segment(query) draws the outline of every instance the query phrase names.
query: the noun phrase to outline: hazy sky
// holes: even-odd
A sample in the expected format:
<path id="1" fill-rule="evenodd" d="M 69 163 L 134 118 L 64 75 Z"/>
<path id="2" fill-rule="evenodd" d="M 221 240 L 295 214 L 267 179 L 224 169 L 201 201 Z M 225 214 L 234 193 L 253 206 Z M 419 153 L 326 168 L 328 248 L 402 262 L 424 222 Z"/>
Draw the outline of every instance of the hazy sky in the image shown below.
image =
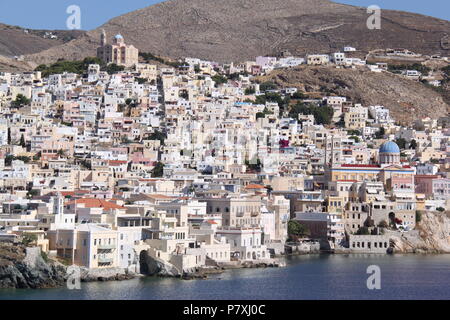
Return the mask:
<path id="1" fill-rule="evenodd" d="M 82 29 L 88 30 L 93 29 L 101 25 L 110 19 L 116 16 L 160 2 L 160 0 L 62 0 L 0 0 L 0 22 L 12 25 L 17 25 L 28 28 L 43 29 L 66 29 L 66 22 L 68 15 L 66 12 L 67 7 L 71 5 L 78 5 L 81 9 L 81 15 Z M 448 20 L 450 20 L 450 1 L 446 0 L 336 0 L 336 2 L 362 6 L 377 5 L 382 8 L 400 10 L 420 13 Z"/>

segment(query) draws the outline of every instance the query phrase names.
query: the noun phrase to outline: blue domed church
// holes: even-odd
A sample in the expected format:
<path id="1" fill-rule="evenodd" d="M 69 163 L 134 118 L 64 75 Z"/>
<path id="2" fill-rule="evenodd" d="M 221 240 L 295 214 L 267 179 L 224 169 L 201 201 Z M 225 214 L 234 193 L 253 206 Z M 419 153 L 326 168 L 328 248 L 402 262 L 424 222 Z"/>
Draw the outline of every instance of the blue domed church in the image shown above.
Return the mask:
<path id="1" fill-rule="evenodd" d="M 389 141 L 382 144 L 379 150 L 379 162 L 381 166 L 400 164 L 400 149 L 396 143 L 392 141 Z"/>

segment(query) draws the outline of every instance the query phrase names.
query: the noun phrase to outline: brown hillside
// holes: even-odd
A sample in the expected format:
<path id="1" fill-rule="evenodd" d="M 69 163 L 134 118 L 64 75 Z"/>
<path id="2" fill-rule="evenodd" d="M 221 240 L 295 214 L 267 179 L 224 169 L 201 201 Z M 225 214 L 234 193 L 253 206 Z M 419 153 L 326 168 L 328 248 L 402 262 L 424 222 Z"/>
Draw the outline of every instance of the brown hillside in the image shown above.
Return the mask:
<path id="1" fill-rule="evenodd" d="M 48 30 L 58 37 L 58 39 L 54 39 L 44 38 L 45 33 L 47 30 L 36 30 L 26 29 L 19 27 L 2 24 L 0 22 L 0 55 L 8 57 L 11 57 L 40 52 L 49 49 L 49 48 L 63 44 L 79 37 L 85 31 L 53 30 Z"/>
<path id="2" fill-rule="evenodd" d="M 382 30 L 367 30 L 366 23 L 368 16 L 366 9 L 347 5 L 337 4 L 327 0 L 227 0 L 223 1 L 205 0 L 170 0 L 113 19 L 102 26 L 73 41 L 27 57 L 39 63 L 53 61 L 59 58 L 76 59 L 95 54 L 95 50 L 98 45 L 101 29 L 105 29 L 111 39 L 114 34 L 121 33 L 127 42 L 133 44 L 141 50 L 155 54 L 174 58 L 190 56 L 219 61 L 240 61 L 252 58 L 258 55 L 275 54 L 286 49 L 295 54 L 337 51 L 348 44 L 364 51 L 381 48 L 406 48 L 419 53 L 450 55 L 450 50 L 441 47 L 441 39 L 450 33 L 450 22 L 421 15 L 403 12 L 384 10 L 382 14 Z"/>
<path id="3" fill-rule="evenodd" d="M 320 67 L 302 66 L 294 69 L 275 71 L 268 76 L 262 77 L 258 81 L 272 81 L 283 87 L 296 87 L 305 92 L 315 92 L 319 91 L 334 95 L 346 96 L 356 103 L 361 103 L 366 106 L 373 105 L 383 105 L 389 108 L 394 119 L 401 122 L 410 123 L 415 120 L 429 116 L 435 118 L 446 116 L 450 110 L 450 106 L 444 100 L 441 94 L 419 82 L 386 72 L 377 73 L 364 69 L 337 69 L 333 67 Z"/>

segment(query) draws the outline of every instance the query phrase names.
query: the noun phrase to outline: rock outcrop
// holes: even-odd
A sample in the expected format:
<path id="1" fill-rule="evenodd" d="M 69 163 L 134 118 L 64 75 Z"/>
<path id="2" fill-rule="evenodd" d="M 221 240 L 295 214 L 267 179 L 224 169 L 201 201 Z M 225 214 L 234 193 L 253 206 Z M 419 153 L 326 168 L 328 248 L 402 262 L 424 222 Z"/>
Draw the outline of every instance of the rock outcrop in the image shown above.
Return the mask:
<path id="1" fill-rule="evenodd" d="M 141 273 L 148 276 L 153 276 L 158 275 L 156 276 L 171 277 L 177 277 L 182 275 L 180 271 L 176 267 L 171 264 L 166 262 L 161 259 L 155 258 L 149 255 L 147 251 L 142 251 L 140 258 L 141 263 L 140 268 Z"/>
<path id="2" fill-rule="evenodd" d="M 434 212 L 427 212 L 422 215 L 421 221 L 414 231 L 406 233 L 391 233 L 390 236 L 391 242 L 394 247 L 394 252 L 399 253 L 450 253 L 450 218 L 446 213 Z"/>
<path id="3" fill-rule="evenodd" d="M 82 267 L 80 270 L 81 281 L 87 282 L 100 281 L 119 281 L 132 279 L 139 275 L 135 274 L 137 273 L 130 272 L 123 268 L 119 268 L 97 269 L 90 269 Z"/>
<path id="4" fill-rule="evenodd" d="M 56 262 L 50 261 L 46 261 L 42 255 L 39 248 L 26 248 L 22 246 L 9 244 L 0 244 L 0 288 L 44 288 L 57 287 L 63 285 L 65 281 L 66 274 L 64 266 Z"/>
<path id="5" fill-rule="evenodd" d="M 27 248 L 21 245 L 4 243 L 0 243 L 0 288 L 14 288 L 25 289 L 50 288 L 64 286 L 69 275 L 67 271 L 67 266 L 48 258 L 42 254 L 40 248 L 35 247 L 31 248 Z M 103 281 L 120 281 L 134 278 L 139 275 L 123 268 L 89 269 L 84 267 L 80 267 L 80 279 L 82 282 Z"/>

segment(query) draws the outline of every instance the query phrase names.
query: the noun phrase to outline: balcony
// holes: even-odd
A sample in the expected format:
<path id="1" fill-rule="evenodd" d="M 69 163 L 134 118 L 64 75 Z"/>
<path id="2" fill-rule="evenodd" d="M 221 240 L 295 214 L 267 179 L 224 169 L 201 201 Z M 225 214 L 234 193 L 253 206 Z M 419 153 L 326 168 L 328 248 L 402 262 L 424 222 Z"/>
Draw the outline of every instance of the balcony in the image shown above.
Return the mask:
<path id="1" fill-rule="evenodd" d="M 111 250 L 116 249 L 116 246 L 114 244 L 108 245 L 110 244 L 101 244 L 103 245 L 98 245 L 97 249 L 98 248 L 100 250 Z"/>
<path id="2" fill-rule="evenodd" d="M 111 264 L 113 262 L 113 258 L 109 257 L 99 257 L 98 260 L 99 263 L 106 264 Z"/>

